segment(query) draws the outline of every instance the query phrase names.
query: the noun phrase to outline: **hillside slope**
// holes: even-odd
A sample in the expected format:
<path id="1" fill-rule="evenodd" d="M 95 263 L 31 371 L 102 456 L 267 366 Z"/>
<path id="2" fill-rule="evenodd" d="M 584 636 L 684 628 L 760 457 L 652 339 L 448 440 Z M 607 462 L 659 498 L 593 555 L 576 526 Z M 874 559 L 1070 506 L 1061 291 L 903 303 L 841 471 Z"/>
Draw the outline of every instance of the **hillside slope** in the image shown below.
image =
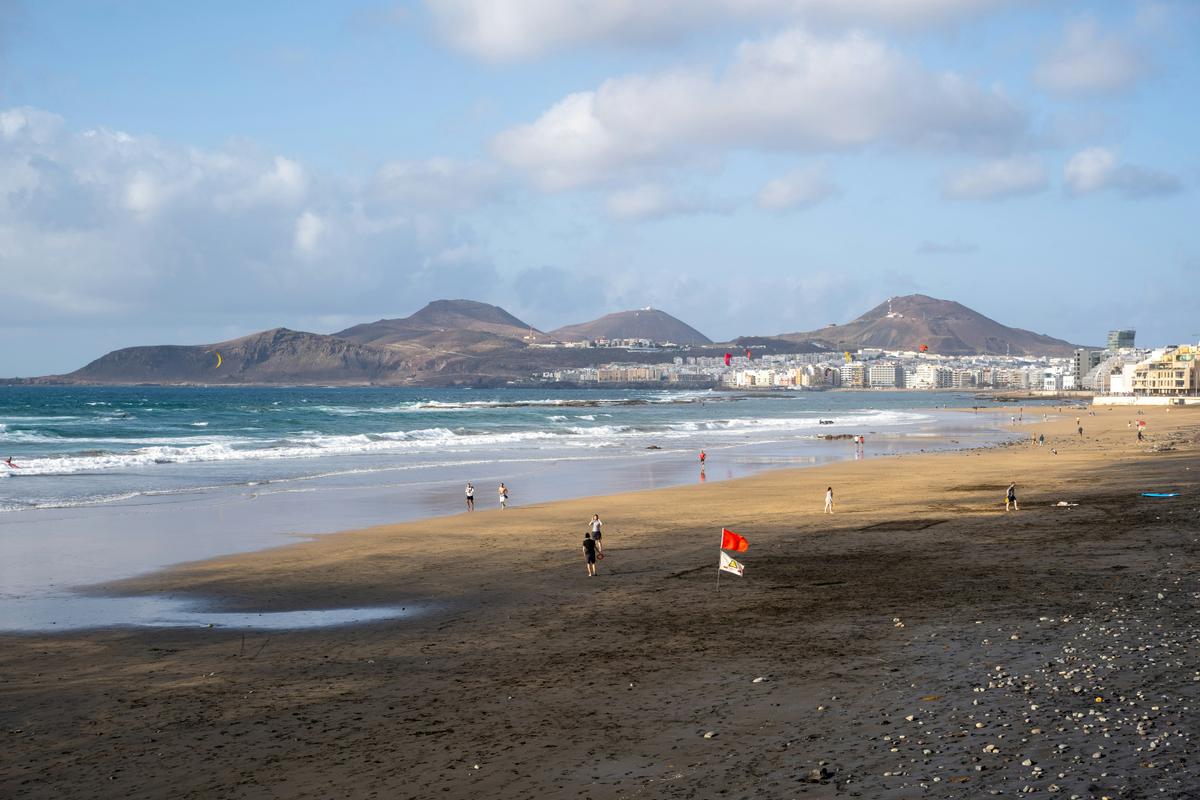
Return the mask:
<path id="1" fill-rule="evenodd" d="M 381 348 L 367 347 L 336 337 L 277 328 L 216 344 L 185 346 L 172 345 L 131 347 L 114 351 L 61 378 L 71 382 L 98 383 L 361 383 L 387 382 L 399 379 L 411 369 L 400 355 Z"/>
<path id="2" fill-rule="evenodd" d="M 647 339 L 658 342 L 670 342 L 678 344 L 699 345 L 711 344 L 712 340 L 694 328 L 671 315 L 658 309 L 647 308 L 609 314 L 592 321 L 563 327 L 548 333 L 551 338 L 563 342 L 602 339 Z"/>
<path id="3" fill-rule="evenodd" d="M 332 335 L 363 344 L 377 344 L 384 345 L 409 342 L 421 338 L 444 333 L 457 334 L 469 331 L 517 341 L 529 341 L 545 339 L 544 335 L 500 307 L 475 301 L 459 300 L 435 300 L 408 317 L 393 319 L 383 319 L 350 327 Z"/>
<path id="4" fill-rule="evenodd" d="M 845 325 L 830 325 L 815 331 L 786 334 L 778 337 L 789 341 L 812 343 L 829 350 L 856 350 L 863 347 L 915 351 L 925 344 L 930 352 L 948 355 L 988 354 L 993 355 L 1069 355 L 1078 347 L 1067 341 L 1022 329 L 1005 326 L 959 303 L 920 295 L 907 295 L 884 302 Z"/>

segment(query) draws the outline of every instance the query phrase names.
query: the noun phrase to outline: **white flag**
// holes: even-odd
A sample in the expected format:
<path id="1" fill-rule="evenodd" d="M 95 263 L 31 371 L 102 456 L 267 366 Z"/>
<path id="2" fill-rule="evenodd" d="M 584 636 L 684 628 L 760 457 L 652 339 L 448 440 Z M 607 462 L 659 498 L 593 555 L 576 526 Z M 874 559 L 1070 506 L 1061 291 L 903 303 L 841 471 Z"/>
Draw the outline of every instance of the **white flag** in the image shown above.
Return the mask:
<path id="1" fill-rule="evenodd" d="M 730 557 L 724 551 L 720 551 L 719 571 L 726 571 L 740 576 L 744 576 L 744 567 L 742 563 Z"/>

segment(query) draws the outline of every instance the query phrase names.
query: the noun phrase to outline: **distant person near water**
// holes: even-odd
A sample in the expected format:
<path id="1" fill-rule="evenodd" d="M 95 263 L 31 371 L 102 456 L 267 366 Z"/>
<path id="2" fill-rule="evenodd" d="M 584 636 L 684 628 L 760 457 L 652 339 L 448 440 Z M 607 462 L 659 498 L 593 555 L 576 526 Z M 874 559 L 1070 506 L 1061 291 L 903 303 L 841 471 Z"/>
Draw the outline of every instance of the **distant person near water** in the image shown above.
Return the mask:
<path id="1" fill-rule="evenodd" d="M 595 543 L 598 554 L 603 552 L 602 537 L 602 522 L 597 514 L 594 514 L 589 523 L 588 530 L 592 539 Z"/>
<path id="2" fill-rule="evenodd" d="M 591 537 L 590 532 L 585 532 L 585 534 L 582 545 L 585 556 L 588 577 L 594 577 L 596 574 L 597 544 Z"/>
<path id="3" fill-rule="evenodd" d="M 498 488 L 498 495 L 500 507 L 503 509 L 507 508 L 509 497 L 507 486 L 502 482 Z"/>
<path id="4" fill-rule="evenodd" d="M 699 461 L 702 466 L 706 464 L 706 452 L 702 449 L 699 455 Z"/>
<path id="5" fill-rule="evenodd" d="M 475 488 L 471 482 L 467 482 L 465 491 L 466 507 L 468 512 L 474 511 L 474 500 Z"/>
<path id="6" fill-rule="evenodd" d="M 9 468 L 14 469 L 20 469 L 21 467 L 15 464 L 11 456 L 4 460 L 4 462 Z"/>
<path id="7" fill-rule="evenodd" d="M 831 486 L 827 488 L 825 498 L 824 513 L 830 514 L 834 513 L 833 508 L 833 491 Z"/>
<path id="8" fill-rule="evenodd" d="M 1020 510 L 1017 501 L 1016 487 L 1015 482 L 1011 482 L 1006 491 L 1005 504 L 1005 510 L 1006 512 L 1010 510 L 1010 503 L 1013 510 Z"/>

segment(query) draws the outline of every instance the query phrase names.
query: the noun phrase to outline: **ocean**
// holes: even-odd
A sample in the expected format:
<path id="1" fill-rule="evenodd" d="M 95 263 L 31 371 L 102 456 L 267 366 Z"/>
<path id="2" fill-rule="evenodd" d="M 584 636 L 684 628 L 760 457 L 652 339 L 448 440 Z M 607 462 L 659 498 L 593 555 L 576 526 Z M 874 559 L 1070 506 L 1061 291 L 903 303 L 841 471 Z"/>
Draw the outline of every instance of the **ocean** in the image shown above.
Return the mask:
<path id="1" fill-rule="evenodd" d="M 779 392 L 751 394 L 712 391 L 210 387 L 0 387 L 0 458 L 11 457 L 16 468 L 0 467 L 0 629 L 24 629 L 52 624 L 142 624 L 119 611 L 96 614 L 96 603 L 86 609 L 74 589 L 186 561 L 261 548 L 338 530 L 461 512 L 465 482 L 475 482 L 479 509 L 495 507 L 498 482 L 508 484 L 514 505 L 695 482 L 725 480 L 765 470 L 859 457 L 851 441 L 823 438 L 841 434 L 866 436 L 865 457 L 987 444 L 1009 437 L 997 416 L 961 412 L 976 403 L 969 394 L 885 392 Z M 699 470 L 699 450 L 708 451 L 706 470 Z"/>

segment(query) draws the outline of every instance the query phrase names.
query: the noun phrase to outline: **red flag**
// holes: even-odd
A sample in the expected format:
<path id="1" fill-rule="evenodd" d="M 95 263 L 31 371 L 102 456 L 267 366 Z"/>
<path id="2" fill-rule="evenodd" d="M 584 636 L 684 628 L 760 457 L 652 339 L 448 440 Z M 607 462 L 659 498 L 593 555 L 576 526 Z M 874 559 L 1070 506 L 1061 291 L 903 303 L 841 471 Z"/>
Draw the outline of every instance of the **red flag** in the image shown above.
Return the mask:
<path id="1" fill-rule="evenodd" d="M 732 357 L 731 353 L 724 353 L 724 360 L 725 366 L 730 366 Z"/>
<path id="2" fill-rule="evenodd" d="M 745 552 L 748 548 L 748 541 L 743 537 L 733 532 L 723 528 L 722 531 L 722 538 L 721 549 L 731 550 L 739 552 Z"/>
<path id="3" fill-rule="evenodd" d="M 752 353 L 749 347 L 746 351 L 746 356 L 748 359 L 752 359 Z"/>

